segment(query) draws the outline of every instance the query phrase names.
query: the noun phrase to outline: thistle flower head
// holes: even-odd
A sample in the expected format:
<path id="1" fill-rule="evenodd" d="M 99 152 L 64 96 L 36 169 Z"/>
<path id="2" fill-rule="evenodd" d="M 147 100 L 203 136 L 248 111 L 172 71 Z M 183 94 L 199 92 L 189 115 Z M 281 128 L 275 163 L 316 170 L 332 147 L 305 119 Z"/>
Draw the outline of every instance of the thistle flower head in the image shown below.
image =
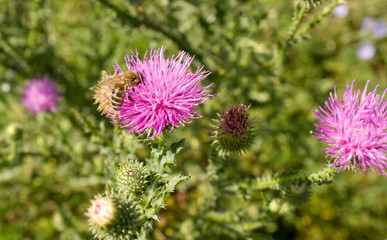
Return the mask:
<path id="1" fill-rule="evenodd" d="M 89 217 L 90 217 L 89 221 L 92 222 L 100 227 L 103 227 L 112 222 L 114 215 L 115 210 L 113 202 L 110 198 L 104 198 L 97 196 L 96 195 L 94 200 L 90 200 L 92 206 L 87 209 L 88 211 L 85 215 Z"/>
<path id="2" fill-rule="evenodd" d="M 376 93 L 378 86 L 371 92 L 367 93 L 368 81 L 363 92 L 359 90 L 355 91 L 353 88 L 355 80 L 351 85 L 347 85 L 347 89 L 344 93 L 343 98 L 339 100 L 335 88 L 333 96 L 331 92 L 329 100 L 325 102 L 325 106 L 313 112 L 320 125 L 316 124 L 317 133 L 311 132 L 313 136 L 323 141 L 323 143 L 328 144 L 327 148 L 323 149 L 333 162 L 332 166 L 337 166 L 340 170 L 349 168 L 366 170 L 368 168 L 380 174 L 386 175 L 387 159 L 386 153 L 387 149 L 387 101 L 385 97 L 387 89 L 384 92 L 382 96 Z"/>
<path id="3" fill-rule="evenodd" d="M 194 59 L 182 50 L 177 56 L 173 56 L 169 58 L 164 57 L 165 46 L 157 50 L 151 50 L 148 58 L 146 53 L 142 61 L 139 57 L 137 52 L 125 58 L 128 70 L 122 70 L 118 64 L 115 67 L 116 74 L 120 75 L 128 71 L 133 71 L 139 74 L 140 80 L 139 84 L 126 90 L 122 105 L 117 113 L 111 112 L 108 117 L 115 120 L 114 123 L 123 128 L 128 132 L 134 132 L 142 135 L 148 132 L 151 138 L 158 136 L 166 126 L 170 126 L 170 131 L 180 125 L 184 126 L 193 119 L 202 117 L 197 112 L 197 106 L 213 98 L 215 96 L 208 93 L 213 84 L 203 87 L 199 84 L 211 73 L 203 70 L 203 67 L 197 69 L 196 72 L 189 72 L 189 67 Z"/>
<path id="4" fill-rule="evenodd" d="M 22 102 L 26 109 L 30 112 L 36 115 L 42 112 L 56 112 L 56 103 L 59 97 L 60 93 L 55 82 L 49 79 L 47 75 L 40 79 L 31 79 L 28 85 L 24 88 L 22 98 Z"/>
<path id="5" fill-rule="evenodd" d="M 89 219 L 90 225 L 90 229 L 96 239 L 113 240 L 119 239 L 126 240 L 133 239 L 139 231 L 144 223 L 144 219 L 140 216 L 139 210 L 133 196 L 123 193 L 119 193 L 112 191 L 107 193 L 105 197 L 96 196 L 95 200 L 91 200 L 92 205 L 85 214 L 87 216 L 91 218 Z"/>
<path id="6" fill-rule="evenodd" d="M 253 142 L 254 135 L 252 130 L 252 126 L 257 120 L 250 120 L 248 112 L 249 107 L 247 107 L 243 104 L 239 104 L 237 105 L 228 107 L 223 110 L 218 114 L 219 118 L 215 122 L 216 126 L 213 132 L 213 138 L 214 139 L 213 145 L 219 150 L 224 153 L 230 154 L 231 153 L 240 153 L 249 147 Z"/>

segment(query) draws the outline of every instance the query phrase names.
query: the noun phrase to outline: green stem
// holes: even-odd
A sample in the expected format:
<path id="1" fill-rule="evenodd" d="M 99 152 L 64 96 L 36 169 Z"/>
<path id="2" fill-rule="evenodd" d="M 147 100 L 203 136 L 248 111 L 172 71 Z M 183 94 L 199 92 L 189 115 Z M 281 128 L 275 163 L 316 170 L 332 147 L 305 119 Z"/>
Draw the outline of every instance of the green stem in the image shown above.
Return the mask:
<path id="1" fill-rule="evenodd" d="M 27 73 L 28 72 L 30 71 L 30 67 L 28 63 L 24 60 L 25 57 L 16 50 L 16 48 L 11 45 L 7 40 L 2 40 L 4 39 L 0 38 L 0 52 L 2 52 L 7 55 L 7 57 L 16 61 L 17 65 L 17 69 L 19 72 L 19 70 Z M 1 37 L 1 33 L 0 35 Z"/>
<path id="2" fill-rule="evenodd" d="M 241 181 L 237 183 L 224 183 L 223 185 L 225 191 L 232 192 L 240 191 L 241 189 L 253 191 L 270 189 L 274 190 L 278 190 L 282 187 L 287 187 L 295 185 L 308 184 L 306 185 L 315 184 L 319 185 L 324 184 L 328 184 L 332 182 L 338 168 L 332 168 L 329 166 L 318 172 L 307 174 L 293 173 L 283 174 L 279 176 L 264 177 L 258 178 L 252 181 L 250 180 Z"/>
<path id="3" fill-rule="evenodd" d="M 282 72 L 283 62 L 283 61 L 288 51 L 291 47 L 293 43 L 297 30 L 298 30 L 301 23 L 304 18 L 307 11 L 307 8 L 305 4 L 302 4 L 300 9 L 298 9 L 298 6 L 296 6 L 293 15 L 293 20 L 288 32 L 288 35 L 285 41 L 284 45 L 279 47 L 278 54 L 275 60 L 275 70 L 277 74 Z"/>
<path id="4" fill-rule="evenodd" d="M 314 20 L 310 22 L 306 25 L 299 31 L 299 35 L 300 37 L 304 37 L 310 29 L 311 29 L 317 24 L 326 16 L 331 13 L 332 10 L 339 5 L 340 5 L 339 1 L 336 1 L 329 6 L 325 8 L 324 9 Z"/>
<path id="5" fill-rule="evenodd" d="M 276 177 L 268 177 L 258 178 L 254 181 L 247 184 L 246 187 L 251 190 L 256 190 L 273 189 L 277 190 L 281 188 L 281 187 L 285 187 L 294 185 L 307 184 L 318 184 L 318 185 L 331 183 L 337 171 L 337 168 L 331 168 L 330 166 L 318 172 L 309 174 L 294 174 L 284 175 Z"/>

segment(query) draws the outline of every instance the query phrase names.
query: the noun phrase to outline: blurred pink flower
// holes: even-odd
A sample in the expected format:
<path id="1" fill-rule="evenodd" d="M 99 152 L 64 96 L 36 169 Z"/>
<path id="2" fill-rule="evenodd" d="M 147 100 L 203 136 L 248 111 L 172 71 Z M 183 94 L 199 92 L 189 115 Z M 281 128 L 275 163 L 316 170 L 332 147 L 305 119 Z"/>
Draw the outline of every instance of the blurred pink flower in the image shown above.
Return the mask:
<path id="1" fill-rule="evenodd" d="M 179 125 L 185 126 L 186 123 L 190 123 L 189 119 L 193 119 L 202 117 L 197 113 L 195 107 L 211 99 L 215 96 L 208 93 L 213 84 L 203 87 L 199 84 L 211 73 L 200 67 L 194 72 L 189 72 L 189 68 L 194 58 L 181 50 L 178 55 L 167 58 L 164 57 L 165 46 L 160 49 L 151 50 L 149 59 L 146 53 L 142 61 L 137 52 L 125 58 L 128 70 L 134 71 L 138 73 L 140 77 L 140 83 L 133 88 L 126 91 L 128 97 L 124 97 L 123 103 L 118 115 L 110 114 L 107 116 L 116 120 L 114 123 L 123 128 L 128 132 L 136 132 L 142 135 L 146 133 L 152 134 L 149 138 L 157 137 L 165 127 L 169 125 L 171 131 Z M 118 74 L 123 74 L 124 72 L 117 63 L 115 69 Z"/>
<path id="2" fill-rule="evenodd" d="M 56 101 L 58 100 L 60 93 L 57 87 L 57 83 L 49 79 L 47 75 L 40 79 L 31 79 L 28 85 L 23 90 L 22 102 L 26 109 L 35 115 L 41 112 L 45 112 L 49 111 L 54 112 L 56 111 Z"/>
<path id="3" fill-rule="evenodd" d="M 360 90 L 354 91 L 353 88 L 355 80 L 351 85 L 347 85 L 347 90 L 345 91 L 342 100 L 337 97 L 336 88 L 334 91 L 334 95 L 330 94 L 329 100 L 325 102 L 325 106 L 313 111 L 314 115 L 321 125 L 316 124 L 316 129 L 318 133 L 311 132 L 313 136 L 319 139 L 324 143 L 330 146 L 322 150 L 333 160 L 332 166 L 337 166 L 341 170 L 350 167 L 354 169 L 362 169 L 364 172 L 368 168 L 375 172 L 375 167 L 378 174 L 387 175 L 385 168 L 387 168 L 387 159 L 386 155 L 387 147 L 387 100 L 384 98 L 387 92 L 387 88 L 384 92 L 382 96 L 376 93 L 378 86 L 371 92 L 367 93 L 368 81 L 362 94 Z"/>

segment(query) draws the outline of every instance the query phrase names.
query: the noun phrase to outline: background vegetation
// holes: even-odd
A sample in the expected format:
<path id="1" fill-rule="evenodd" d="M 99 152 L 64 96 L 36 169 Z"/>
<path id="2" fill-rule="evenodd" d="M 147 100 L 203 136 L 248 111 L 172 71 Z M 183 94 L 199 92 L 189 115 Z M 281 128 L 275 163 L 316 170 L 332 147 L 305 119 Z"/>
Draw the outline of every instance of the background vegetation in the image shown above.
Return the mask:
<path id="1" fill-rule="evenodd" d="M 250 0 L 207 1 L 159 0 L 114 1 L 102 0 L 32 0 L 0 0 L 0 113 L 0 239 L 91 239 L 87 219 L 83 214 L 89 205 L 89 200 L 111 182 L 112 163 L 124 157 L 145 159 L 149 151 L 131 135 L 123 133 L 97 112 L 89 88 L 98 81 L 102 70 L 111 73 L 116 62 L 123 65 L 125 55 L 137 50 L 141 56 L 152 48 L 167 47 L 167 55 L 177 54 L 179 50 L 184 50 L 195 56 L 193 69 L 202 65 L 212 73 L 205 81 L 206 85 L 214 81 L 217 98 L 200 107 L 202 118 L 174 131 L 172 138 L 186 137 L 184 149 L 178 156 L 177 172 L 191 174 L 192 178 L 180 186 L 167 202 L 167 209 L 160 214 L 160 222 L 155 224 L 151 239 L 173 239 L 182 229 L 180 223 L 194 215 L 200 194 L 207 190 L 199 188 L 207 162 L 211 121 L 224 106 L 241 103 L 251 104 L 250 113 L 259 119 L 255 144 L 241 157 L 229 161 L 228 176 L 251 177 L 288 170 L 311 172 L 320 169 L 326 164 L 322 144 L 308 133 L 314 129 L 315 119 L 308 107 L 314 109 L 323 104 L 335 86 L 341 95 L 347 82 L 356 79 L 356 88 L 363 88 L 369 78 L 371 90 L 379 83 L 381 93 L 387 86 L 387 40 L 362 35 L 360 31 L 362 19 L 367 16 L 387 21 L 385 0 L 350 1 L 348 17 L 338 18 L 330 14 L 309 29 L 309 23 L 334 2 L 324 1 L 305 16 L 293 41 L 286 42 L 291 25 L 294 5 L 292 1 Z M 386 178 L 371 172 L 356 174 L 348 171 L 339 173 L 332 184 L 314 188 L 309 202 L 295 210 L 281 216 L 270 224 L 258 229 L 253 236 L 268 239 L 386 239 L 387 232 Z M 42 77 L 45 73 L 56 79 L 63 94 L 56 113 L 33 115 L 26 111 L 20 101 L 23 88 L 30 78 Z M 367 62 L 356 57 L 356 50 L 363 39 L 369 39 L 376 47 L 376 56 Z M 289 46 L 288 51 L 281 52 L 282 46 Z M 253 201 L 263 201 L 258 195 Z"/>

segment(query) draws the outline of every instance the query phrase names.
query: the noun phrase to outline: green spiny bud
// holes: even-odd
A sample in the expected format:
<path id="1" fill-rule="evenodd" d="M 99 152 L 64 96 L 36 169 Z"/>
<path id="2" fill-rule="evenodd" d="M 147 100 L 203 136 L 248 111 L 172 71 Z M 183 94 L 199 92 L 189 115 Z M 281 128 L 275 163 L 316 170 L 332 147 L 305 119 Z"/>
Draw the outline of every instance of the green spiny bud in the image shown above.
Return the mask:
<path id="1" fill-rule="evenodd" d="M 131 193 L 136 194 L 142 191 L 147 185 L 150 174 L 146 166 L 136 160 L 128 160 L 119 165 L 119 166 L 116 170 L 116 175 L 117 189 Z"/>
<path id="2" fill-rule="evenodd" d="M 126 194 L 118 194 L 112 192 L 105 197 L 97 196 L 96 195 L 95 200 L 91 200 L 92 206 L 90 207 L 85 215 L 89 217 L 90 229 L 96 239 L 113 240 L 126 240 L 133 239 L 141 229 L 144 221 L 140 214 L 140 212 L 133 197 L 129 196 Z"/>
<path id="3" fill-rule="evenodd" d="M 213 145 L 220 153 L 229 155 L 230 154 L 239 154 L 247 149 L 254 141 L 255 136 L 252 127 L 256 120 L 249 120 L 248 107 L 242 104 L 237 104 L 239 105 L 231 106 L 223 110 L 218 114 L 219 118 L 215 120 L 216 126 L 213 132 L 212 140 L 214 138 Z"/>

